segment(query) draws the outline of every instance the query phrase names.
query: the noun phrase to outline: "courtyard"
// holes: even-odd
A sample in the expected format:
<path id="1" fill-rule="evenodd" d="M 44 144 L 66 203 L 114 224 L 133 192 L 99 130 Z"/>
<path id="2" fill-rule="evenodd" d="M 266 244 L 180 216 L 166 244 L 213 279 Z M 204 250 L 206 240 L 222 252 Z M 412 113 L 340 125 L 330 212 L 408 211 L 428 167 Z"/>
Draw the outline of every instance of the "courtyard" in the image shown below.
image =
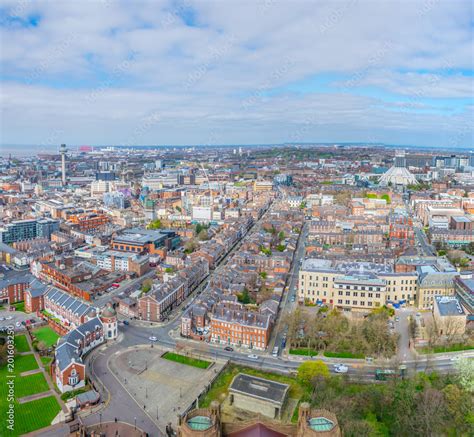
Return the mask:
<path id="1" fill-rule="evenodd" d="M 129 393 L 136 401 L 162 429 L 170 422 L 175 426 L 177 422 L 177 416 L 188 408 L 190 404 L 196 400 L 199 395 L 210 383 L 217 373 L 221 370 L 225 363 L 221 362 L 212 363 L 207 369 L 200 368 L 167 359 L 161 357 L 166 351 L 156 346 L 152 347 L 134 347 L 114 354 L 109 360 L 109 368 Z"/>

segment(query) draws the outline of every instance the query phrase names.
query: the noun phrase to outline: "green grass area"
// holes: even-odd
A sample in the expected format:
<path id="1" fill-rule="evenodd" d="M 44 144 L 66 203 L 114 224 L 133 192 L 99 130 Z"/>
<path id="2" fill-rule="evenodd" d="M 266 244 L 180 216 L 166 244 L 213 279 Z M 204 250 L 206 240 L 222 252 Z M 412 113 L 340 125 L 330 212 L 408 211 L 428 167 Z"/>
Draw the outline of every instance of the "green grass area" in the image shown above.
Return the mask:
<path id="1" fill-rule="evenodd" d="M 210 366 L 211 362 L 182 355 L 171 352 L 167 352 L 161 356 L 162 358 L 179 363 L 184 364 L 202 369 L 206 369 Z"/>
<path id="2" fill-rule="evenodd" d="M 25 376 L 15 379 L 15 394 L 17 398 L 20 398 L 42 392 L 49 391 L 50 389 L 44 376 L 42 372 L 34 374 Z"/>
<path id="3" fill-rule="evenodd" d="M 42 373 L 24 376 L 20 376 L 21 373 L 39 368 L 33 354 L 30 355 L 15 355 L 13 371 L 9 372 L 6 365 L 0 368 L 0 411 L 6 413 L 11 402 L 8 398 L 9 392 L 9 387 L 6 382 L 10 380 L 16 381 L 12 389 L 14 398 L 13 404 L 14 408 L 14 431 L 7 429 L 6 414 L 0 422 L 0 436 L 17 436 L 48 426 L 61 409 L 55 397 L 51 396 L 22 404 L 17 403 L 19 398 L 50 390 Z M 15 375 L 15 378 L 8 378 L 8 375 Z"/>
<path id="4" fill-rule="evenodd" d="M 419 349 L 419 353 L 420 352 L 424 354 L 431 354 L 451 352 L 470 350 L 474 350 L 474 345 L 470 344 L 464 344 L 460 343 L 462 344 L 455 344 L 443 346 L 425 347 Z"/>
<path id="5" fill-rule="evenodd" d="M 297 349 L 290 349 L 289 352 L 290 354 L 295 355 L 310 356 L 314 356 L 318 355 L 318 351 L 313 349 L 305 348 L 299 348 Z"/>
<path id="6" fill-rule="evenodd" d="M 335 358 L 354 359 L 364 359 L 365 355 L 363 354 L 355 354 L 348 352 L 332 352 L 326 351 L 325 353 L 324 351 L 324 356 L 330 358 Z"/>
<path id="7" fill-rule="evenodd" d="M 87 385 L 86 386 L 79 389 L 66 392 L 61 394 L 61 396 L 60 396 L 63 401 L 67 401 L 74 398 L 78 395 L 82 393 L 84 393 L 92 389 L 91 388 L 91 387 Z"/>
<path id="8" fill-rule="evenodd" d="M 24 301 L 20 301 L 22 302 L 18 302 L 11 305 L 13 307 L 18 311 L 25 312 L 25 305 Z"/>
<path id="9" fill-rule="evenodd" d="M 50 374 L 50 365 L 53 359 L 52 357 L 45 356 L 41 356 L 40 358 L 43 365 L 47 373 Z"/>
<path id="10" fill-rule="evenodd" d="M 60 337 L 51 327 L 47 326 L 44 326 L 34 330 L 33 333 L 36 338 L 38 342 L 40 341 L 44 342 L 47 346 L 48 347 L 50 347 L 56 344 L 59 337 Z"/>
<path id="11" fill-rule="evenodd" d="M 19 374 L 28 371 L 38 369 L 38 365 L 36 361 L 35 356 L 32 354 L 28 355 L 16 355 L 15 358 L 15 365 L 14 369 L 16 374 Z"/>
<path id="12" fill-rule="evenodd" d="M 15 348 L 17 352 L 28 352 L 31 350 L 27 340 L 26 335 L 22 334 L 20 335 L 16 335 L 14 340 L 15 344 Z"/>
<path id="13" fill-rule="evenodd" d="M 7 428 L 6 420 L 2 420 L 0 424 L 0 435 L 5 436 L 18 436 L 49 426 L 60 410 L 60 406 L 57 400 L 54 396 L 50 396 L 22 404 L 15 403 L 14 414 L 14 430 L 12 431 Z M 0 401 L 0 406 L 3 407 Z M 1 411 L 7 411 L 6 409 Z"/>
<path id="14" fill-rule="evenodd" d="M 222 401 L 227 395 L 228 389 L 234 377 L 239 373 L 243 373 L 283 383 L 290 385 L 289 396 L 292 399 L 307 399 L 309 395 L 309 388 L 303 385 L 294 377 L 276 374 L 233 364 L 229 364 L 214 382 L 208 392 L 199 403 L 200 407 L 204 408 L 208 407 L 213 400 Z"/>

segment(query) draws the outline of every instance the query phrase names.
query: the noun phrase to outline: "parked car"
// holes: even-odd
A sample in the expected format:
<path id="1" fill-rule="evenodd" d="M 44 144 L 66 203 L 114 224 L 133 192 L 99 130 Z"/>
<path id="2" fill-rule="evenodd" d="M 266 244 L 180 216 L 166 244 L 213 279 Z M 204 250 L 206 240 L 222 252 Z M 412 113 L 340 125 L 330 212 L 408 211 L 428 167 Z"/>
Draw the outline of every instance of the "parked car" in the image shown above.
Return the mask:
<path id="1" fill-rule="evenodd" d="M 21 322 L 16 322 L 15 326 L 18 328 L 19 328 L 23 325 L 21 324 L 25 322 L 19 323 Z"/>
<path id="2" fill-rule="evenodd" d="M 249 359 L 258 360 L 259 356 L 258 358 L 258 355 L 254 354 L 252 354 L 248 355 L 248 357 Z"/>
<path id="3" fill-rule="evenodd" d="M 234 350 L 232 347 L 228 346 L 227 345 L 224 349 L 224 350 L 229 352 L 233 352 Z"/>
<path id="4" fill-rule="evenodd" d="M 157 341 L 157 337 L 155 336 L 150 336 L 149 339 L 151 342 L 155 342 Z"/>
<path id="5" fill-rule="evenodd" d="M 273 357 L 278 357 L 279 349 L 278 345 L 277 347 L 276 345 L 273 349 L 272 354 Z"/>
<path id="6" fill-rule="evenodd" d="M 124 319 L 123 324 L 128 326 L 129 325 L 129 321 L 125 320 Z"/>
<path id="7" fill-rule="evenodd" d="M 400 319 L 399 316 L 396 316 L 395 318 L 395 322 L 399 322 Z"/>
<path id="8" fill-rule="evenodd" d="M 337 373 L 347 373 L 349 368 L 345 365 L 341 363 L 339 364 L 335 364 L 334 367 L 334 371 Z"/>

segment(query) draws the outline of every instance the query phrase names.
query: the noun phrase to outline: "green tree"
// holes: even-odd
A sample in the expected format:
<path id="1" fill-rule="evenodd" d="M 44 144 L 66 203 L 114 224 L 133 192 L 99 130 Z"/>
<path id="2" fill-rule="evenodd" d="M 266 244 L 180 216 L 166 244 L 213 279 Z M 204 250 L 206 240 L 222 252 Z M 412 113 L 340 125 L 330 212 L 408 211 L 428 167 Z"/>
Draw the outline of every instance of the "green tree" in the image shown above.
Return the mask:
<path id="1" fill-rule="evenodd" d="M 143 293 L 146 293 L 150 291 L 153 283 L 151 279 L 145 279 L 147 280 L 143 281 L 141 289 Z"/>
<path id="2" fill-rule="evenodd" d="M 149 229 L 160 229 L 162 228 L 162 224 L 161 220 L 157 219 L 153 221 L 149 223 L 150 224 L 146 227 Z"/>
<path id="3" fill-rule="evenodd" d="M 474 426 L 474 422 L 469 423 L 474 410 L 471 399 L 461 388 L 454 384 L 449 384 L 442 390 L 444 395 L 448 412 L 455 427 L 460 434 L 468 433 L 470 427 L 473 432 L 472 426 Z"/>
<path id="4" fill-rule="evenodd" d="M 193 238 L 192 238 L 185 243 L 184 248 L 185 253 L 189 254 L 190 253 L 194 252 L 199 246 L 199 245 L 195 239 Z"/>
<path id="5" fill-rule="evenodd" d="M 297 376 L 300 381 L 305 384 L 311 384 L 315 378 L 329 378 L 330 374 L 328 366 L 321 360 L 317 360 L 315 361 L 305 361 L 298 367 L 297 372 Z"/>
<path id="6" fill-rule="evenodd" d="M 278 235 L 278 237 L 279 241 L 283 241 L 285 238 L 285 233 L 282 231 L 280 231 Z"/>
<path id="7" fill-rule="evenodd" d="M 455 363 L 455 367 L 457 371 L 458 375 L 458 381 L 463 389 L 470 393 L 474 393 L 474 360 L 467 358 L 461 358 Z"/>
<path id="8" fill-rule="evenodd" d="M 209 237 L 207 229 L 202 229 L 197 236 L 200 241 L 205 241 L 209 239 Z"/>

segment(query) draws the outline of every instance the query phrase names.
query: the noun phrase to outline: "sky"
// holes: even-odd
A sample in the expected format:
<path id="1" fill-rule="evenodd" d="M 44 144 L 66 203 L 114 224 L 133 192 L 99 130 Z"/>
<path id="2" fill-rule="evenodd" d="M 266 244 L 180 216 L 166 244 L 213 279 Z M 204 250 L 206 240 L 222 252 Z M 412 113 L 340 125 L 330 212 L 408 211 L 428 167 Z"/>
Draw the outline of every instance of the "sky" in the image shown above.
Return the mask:
<path id="1" fill-rule="evenodd" d="M 302 143 L 307 142 L 361 142 L 416 145 L 454 149 L 474 146 L 474 88 L 473 3 L 469 0 L 312 0 L 194 1 L 48 0 L 3 0 L 0 4 L 1 113 L 0 118 L 0 144 L 183 145 Z"/>

